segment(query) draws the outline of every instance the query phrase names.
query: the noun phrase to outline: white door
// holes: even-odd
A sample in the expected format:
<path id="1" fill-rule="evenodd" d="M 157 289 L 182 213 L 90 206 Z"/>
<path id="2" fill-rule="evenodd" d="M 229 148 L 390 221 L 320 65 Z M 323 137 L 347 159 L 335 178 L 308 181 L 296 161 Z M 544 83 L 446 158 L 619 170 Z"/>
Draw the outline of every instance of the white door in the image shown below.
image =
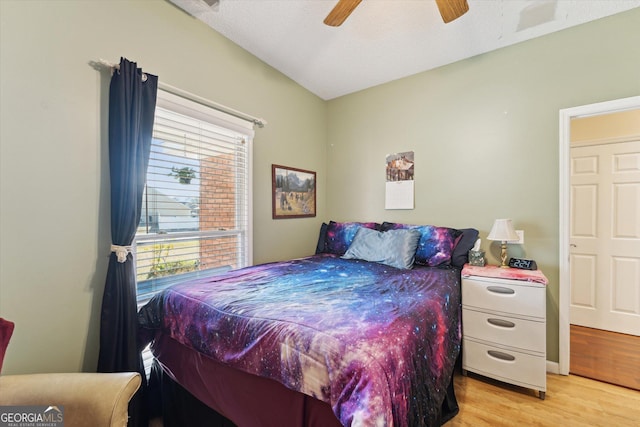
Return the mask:
<path id="1" fill-rule="evenodd" d="M 570 151 L 571 162 L 570 175 L 571 182 L 570 209 L 570 259 L 569 264 L 571 285 L 570 308 L 570 318 L 572 324 L 640 336 L 640 141 L 573 147 Z"/>

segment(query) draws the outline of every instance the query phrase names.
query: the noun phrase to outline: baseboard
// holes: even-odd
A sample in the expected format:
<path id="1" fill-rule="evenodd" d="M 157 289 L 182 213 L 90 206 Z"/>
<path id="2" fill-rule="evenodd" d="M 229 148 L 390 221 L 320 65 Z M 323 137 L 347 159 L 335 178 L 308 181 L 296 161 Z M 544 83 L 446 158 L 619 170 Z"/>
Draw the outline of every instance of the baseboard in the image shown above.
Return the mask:
<path id="1" fill-rule="evenodd" d="M 559 364 L 560 363 L 547 360 L 546 363 L 546 370 L 548 373 L 559 374 Z"/>

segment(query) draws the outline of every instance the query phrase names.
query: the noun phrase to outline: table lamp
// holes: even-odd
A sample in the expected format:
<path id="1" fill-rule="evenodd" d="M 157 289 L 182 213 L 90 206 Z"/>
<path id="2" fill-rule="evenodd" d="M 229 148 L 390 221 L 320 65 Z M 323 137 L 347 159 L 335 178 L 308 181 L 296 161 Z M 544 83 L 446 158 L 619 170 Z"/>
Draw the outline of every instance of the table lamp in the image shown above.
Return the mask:
<path id="1" fill-rule="evenodd" d="M 507 242 L 519 241 L 519 237 L 514 228 L 511 219 L 496 219 L 490 232 L 487 238 L 489 240 L 501 242 L 501 263 L 500 267 L 504 268 L 508 268 L 507 261 L 507 253 L 506 246 Z"/>

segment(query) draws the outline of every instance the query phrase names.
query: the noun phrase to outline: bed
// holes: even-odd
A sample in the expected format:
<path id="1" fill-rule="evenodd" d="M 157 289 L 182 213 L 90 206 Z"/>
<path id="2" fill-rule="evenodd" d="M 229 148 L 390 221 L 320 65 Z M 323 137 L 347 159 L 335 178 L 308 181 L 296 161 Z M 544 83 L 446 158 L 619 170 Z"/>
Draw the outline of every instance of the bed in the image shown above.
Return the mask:
<path id="1" fill-rule="evenodd" d="M 322 226 L 316 255 L 244 268 L 205 279 L 198 279 L 172 286 L 156 296 L 139 311 L 139 320 L 146 335 L 153 338 L 152 347 L 163 381 L 172 385 L 163 389 L 165 393 L 186 393 L 232 422 L 202 425 L 273 426 L 392 426 L 411 427 L 440 425 L 458 411 L 452 384 L 454 367 L 460 351 L 460 268 L 477 235 L 477 230 L 384 223 L 337 223 L 333 221 Z M 201 425 L 172 414 L 164 417 L 166 425 Z M 183 416 L 194 416 L 195 411 L 186 407 Z"/>

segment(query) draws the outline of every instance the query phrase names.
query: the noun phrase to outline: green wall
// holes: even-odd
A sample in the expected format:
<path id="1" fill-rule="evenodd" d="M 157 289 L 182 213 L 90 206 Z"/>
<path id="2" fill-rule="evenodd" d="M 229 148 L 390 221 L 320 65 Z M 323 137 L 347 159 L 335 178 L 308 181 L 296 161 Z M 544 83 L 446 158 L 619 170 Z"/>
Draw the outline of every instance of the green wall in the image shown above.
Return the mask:
<path id="1" fill-rule="evenodd" d="M 631 11 L 519 44 L 333 100 L 328 103 L 328 157 L 329 167 L 327 201 L 332 219 L 390 221 L 477 228 L 485 239 L 495 218 L 511 218 L 516 228 L 526 231 L 524 246 L 510 245 L 510 255 L 533 258 L 549 279 L 547 303 L 548 360 L 558 362 L 559 210 L 559 109 L 632 96 L 640 94 L 640 8 Z M 415 210 L 384 210 L 385 155 L 405 151 L 415 151 Z M 499 246 L 484 240 L 482 246 L 488 252 L 491 263 L 498 264 Z"/>
<path id="2" fill-rule="evenodd" d="M 107 131 L 108 73 L 97 71 L 89 63 L 102 58 L 116 63 L 121 55 L 137 62 L 145 71 L 159 75 L 162 82 L 268 120 L 268 125 L 256 132 L 254 155 L 254 263 L 307 255 L 313 251 L 321 220 L 387 220 L 478 228 L 484 238 L 496 217 L 512 217 L 517 228 L 525 230 L 525 249 L 514 249 L 515 254 L 535 258 L 550 280 L 548 299 L 548 359 L 558 360 L 558 109 L 640 94 L 640 54 L 637 48 L 639 9 L 487 54 L 327 102 L 320 99 L 166 1 L 0 1 L 0 316 L 16 321 L 16 328 L 2 373 L 70 371 L 94 371 L 97 362 L 99 313 L 110 243 Z M 310 219 L 271 220 L 270 176 L 273 163 L 317 171 L 318 217 Z M 413 150 L 416 155 L 416 209 L 406 211 L 384 210 L 384 159 L 386 154 Z"/>
<path id="3" fill-rule="evenodd" d="M 0 0 L 0 124 L 0 316 L 17 322 L 2 373 L 96 370 L 99 336 L 99 315 L 110 245 L 107 122 L 109 73 L 97 71 L 89 63 L 101 59 L 117 63 L 121 55 L 137 63 L 146 71 L 158 75 L 162 82 L 267 120 L 269 125 L 256 131 L 254 154 L 254 263 L 309 254 L 313 252 L 319 224 L 326 215 L 326 103 L 170 3 L 163 1 L 24 1 Z M 271 219 L 271 167 L 272 162 L 318 172 L 318 218 L 275 221 Z"/>

